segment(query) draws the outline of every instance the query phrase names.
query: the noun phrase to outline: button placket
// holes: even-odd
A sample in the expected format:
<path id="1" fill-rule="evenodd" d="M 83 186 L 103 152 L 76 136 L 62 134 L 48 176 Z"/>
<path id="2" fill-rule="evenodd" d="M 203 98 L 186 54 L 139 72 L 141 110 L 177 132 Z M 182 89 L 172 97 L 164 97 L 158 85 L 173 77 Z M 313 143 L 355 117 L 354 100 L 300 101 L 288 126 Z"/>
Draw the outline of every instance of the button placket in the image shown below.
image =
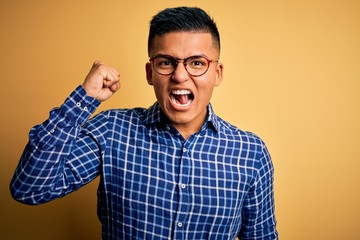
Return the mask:
<path id="1" fill-rule="evenodd" d="M 177 227 L 179 231 L 183 231 L 180 229 L 184 229 L 187 220 L 189 216 L 189 212 L 191 208 L 191 199 L 188 187 L 188 182 L 190 177 L 191 171 L 190 167 L 191 167 L 190 153 L 189 148 L 189 144 L 188 142 L 184 142 L 182 146 L 181 153 L 182 156 L 181 159 L 179 177 L 178 187 L 179 191 L 179 204 L 177 222 Z"/>

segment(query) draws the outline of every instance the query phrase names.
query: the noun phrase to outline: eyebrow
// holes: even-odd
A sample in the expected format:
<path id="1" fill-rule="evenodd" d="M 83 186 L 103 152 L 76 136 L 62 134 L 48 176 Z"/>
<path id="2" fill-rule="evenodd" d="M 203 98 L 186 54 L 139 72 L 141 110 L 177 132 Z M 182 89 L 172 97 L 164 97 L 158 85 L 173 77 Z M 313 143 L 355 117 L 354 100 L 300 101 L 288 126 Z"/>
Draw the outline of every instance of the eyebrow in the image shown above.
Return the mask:
<path id="1" fill-rule="evenodd" d="M 151 59 L 159 57 L 170 58 L 178 60 L 182 60 L 196 57 L 202 57 L 209 58 L 208 56 L 204 54 L 192 55 L 185 58 L 178 58 L 171 55 L 165 54 L 157 54 L 159 55 L 154 55 L 156 56 L 149 58 Z"/>

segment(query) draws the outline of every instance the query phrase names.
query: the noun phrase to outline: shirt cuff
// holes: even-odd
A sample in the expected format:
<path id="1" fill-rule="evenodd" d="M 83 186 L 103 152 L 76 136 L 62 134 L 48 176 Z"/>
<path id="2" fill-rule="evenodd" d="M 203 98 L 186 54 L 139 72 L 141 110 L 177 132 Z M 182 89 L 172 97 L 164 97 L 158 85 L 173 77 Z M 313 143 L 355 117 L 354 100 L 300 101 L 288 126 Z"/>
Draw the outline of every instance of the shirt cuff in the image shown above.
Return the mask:
<path id="1" fill-rule="evenodd" d="M 66 116 L 70 122 L 75 122 L 76 125 L 80 125 L 84 124 L 95 111 L 100 104 L 101 102 L 94 98 L 87 95 L 85 90 L 80 84 L 71 94 L 66 100 L 64 103 L 62 107 L 64 116 Z"/>

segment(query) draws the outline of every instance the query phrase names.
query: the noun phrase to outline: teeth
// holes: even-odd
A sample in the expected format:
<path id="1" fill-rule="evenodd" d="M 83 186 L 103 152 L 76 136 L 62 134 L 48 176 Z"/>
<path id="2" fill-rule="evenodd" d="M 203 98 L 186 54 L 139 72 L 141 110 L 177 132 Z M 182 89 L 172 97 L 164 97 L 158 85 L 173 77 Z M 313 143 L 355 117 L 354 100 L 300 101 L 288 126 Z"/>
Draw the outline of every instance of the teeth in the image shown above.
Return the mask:
<path id="1" fill-rule="evenodd" d="M 193 99 L 189 96 L 193 94 L 188 90 L 183 90 L 179 89 L 181 90 L 172 90 L 170 96 L 171 101 L 176 105 L 181 107 L 185 107 L 190 106 L 193 100 Z"/>
<path id="2" fill-rule="evenodd" d="M 174 90 L 173 89 L 172 94 L 177 95 L 186 95 L 191 94 L 191 92 L 187 90 Z"/>

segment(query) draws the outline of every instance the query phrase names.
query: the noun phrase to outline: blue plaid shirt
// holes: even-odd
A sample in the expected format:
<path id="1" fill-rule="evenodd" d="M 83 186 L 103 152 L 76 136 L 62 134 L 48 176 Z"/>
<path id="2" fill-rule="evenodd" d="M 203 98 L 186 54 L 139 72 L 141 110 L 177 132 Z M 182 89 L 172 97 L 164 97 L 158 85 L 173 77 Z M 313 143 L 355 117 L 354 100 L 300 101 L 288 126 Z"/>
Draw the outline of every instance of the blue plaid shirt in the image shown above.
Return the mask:
<path id="1" fill-rule="evenodd" d="M 160 109 L 159 104 L 155 104 L 148 109 L 138 108 L 105 111 L 88 120 L 99 104 L 97 100 L 87 96 L 85 91 L 80 85 L 70 96 L 60 108 L 53 109 L 48 120 L 32 129 L 30 133 L 30 140 L 25 149 L 11 183 L 11 191 L 14 199 L 27 204 L 40 204 L 63 196 L 78 189 L 100 175 L 100 183 L 98 193 L 98 215 L 102 225 L 102 239 L 235 239 L 237 235 L 242 239 L 277 239 L 276 223 L 274 213 L 273 180 L 273 166 L 268 152 L 262 140 L 252 133 L 244 132 L 224 121 L 215 115 L 210 104 L 208 108 L 208 116 L 200 131 L 186 140 L 170 124 Z"/>

